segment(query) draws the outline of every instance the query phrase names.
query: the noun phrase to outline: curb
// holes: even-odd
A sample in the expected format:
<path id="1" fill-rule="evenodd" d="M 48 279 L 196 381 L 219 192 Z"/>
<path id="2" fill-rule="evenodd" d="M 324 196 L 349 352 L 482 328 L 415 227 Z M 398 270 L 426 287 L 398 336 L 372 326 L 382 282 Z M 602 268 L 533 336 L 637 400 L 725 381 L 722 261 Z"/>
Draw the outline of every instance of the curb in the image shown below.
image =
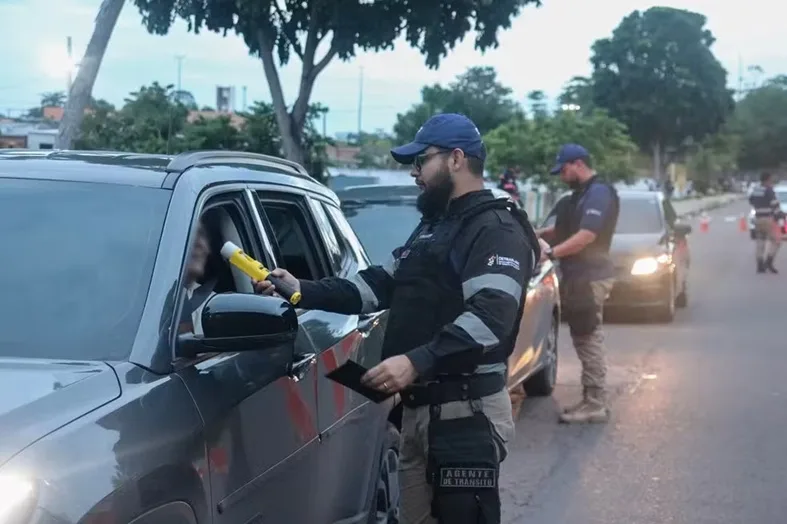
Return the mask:
<path id="1" fill-rule="evenodd" d="M 745 197 L 741 195 L 723 200 L 716 200 L 691 211 L 677 214 L 679 218 L 692 218 L 702 213 L 724 207 L 730 204 L 743 199 Z"/>

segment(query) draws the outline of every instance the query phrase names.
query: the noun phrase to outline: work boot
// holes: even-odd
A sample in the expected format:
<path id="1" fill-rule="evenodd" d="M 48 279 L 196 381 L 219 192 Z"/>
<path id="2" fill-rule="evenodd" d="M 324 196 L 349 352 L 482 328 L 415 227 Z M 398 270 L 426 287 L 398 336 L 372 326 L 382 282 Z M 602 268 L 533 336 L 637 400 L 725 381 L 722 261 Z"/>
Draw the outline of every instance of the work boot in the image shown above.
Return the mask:
<path id="1" fill-rule="evenodd" d="M 773 256 L 769 256 L 766 260 L 764 266 L 765 264 L 765 269 L 774 274 L 778 274 L 779 273 L 777 269 L 773 266 L 774 258 Z"/>
<path id="2" fill-rule="evenodd" d="M 576 411 L 582 407 L 587 403 L 588 394 L 587 392 L 587 388 L 583 388 L 582 398 L 577 402 L 567 407 L 563 408 L 562 413 L 564 414 L 571 413 Z"/>
<path id="3" fill-rule="evenodd" d="M 588 388 L 586 400 L 575 410 L 561 415 L 560 421 L 564 423 L 604 423 L 608 421 L 609 417 L 609 410 L 606 405 L 606 401 L 603 389 L 599 388 Z"/>
<path id="4" fill-rule="evenodd" d="M 757 259 L 757 272 L 758 274 L 765 273 L 766 266 L 764 260 L 761 259 Z"/>

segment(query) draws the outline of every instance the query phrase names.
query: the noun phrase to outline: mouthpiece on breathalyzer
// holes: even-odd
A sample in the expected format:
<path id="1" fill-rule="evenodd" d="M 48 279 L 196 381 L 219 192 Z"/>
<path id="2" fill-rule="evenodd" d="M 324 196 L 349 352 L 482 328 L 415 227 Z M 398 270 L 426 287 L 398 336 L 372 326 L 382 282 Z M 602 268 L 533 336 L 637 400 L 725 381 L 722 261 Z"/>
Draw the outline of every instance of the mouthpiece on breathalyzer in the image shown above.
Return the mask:
<path id="1" fill-rule="evenodd" d="M 221 250 L 221 255 L 231 264 L 236 267 L 249 277 L 257 281 L 267 281 L 274 285 L 276 292 L 290 302 L 291 304 L 295 305 L 301 300 L 301 293 L 295 290 L 295 288 L 279 278 L 272 275 L 270 271 L 258 261 L 249 256 L 239 247 L 233 243 L 228 241 L 223 246 Z"/>

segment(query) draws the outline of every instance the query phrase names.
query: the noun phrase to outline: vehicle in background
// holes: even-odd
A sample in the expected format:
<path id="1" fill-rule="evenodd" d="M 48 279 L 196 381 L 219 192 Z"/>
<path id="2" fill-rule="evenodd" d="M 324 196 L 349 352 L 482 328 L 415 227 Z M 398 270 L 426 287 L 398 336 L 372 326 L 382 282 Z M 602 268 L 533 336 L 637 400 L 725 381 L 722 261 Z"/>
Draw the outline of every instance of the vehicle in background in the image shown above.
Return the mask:
<path id="1" fill-rule="evenodd" d="M 250 278 L 225 262 L 219 251 L 228 240 L 269 267 L 285 267 L 298 278 L 347 277 L 368 266 L 368 258 L 343 215 L 337 197 L 295 163 L 262 155 L 224 151 L 187 153 L 175 156 L 101 152 L 12 151 L 0 151 L 0 237 L 15 250 L 3 259 L 0 300 L 0 522 L 33 524 L 116 523 L 120 524 L 357 523 L 398 523 L 398 431 L 390 422 L 394 399 L 377 404 L 325 377 L 350 358 L 368 368 L 380 362 L 387 313 L 346 315 L 296 308 L 280 298 L 254 295 Z M 196 283 L 186 275 L 204 273 Z"/>
<path id="2" fill-rule="evenodd" d="M 523 387 L 528 396 L 547 396 L 551 394 L 555 385 L 557 373 L 557 338 L 560 319 L 560 309 L 558 283 L 554 267 L 549 261 L 539 266 L 528 287 L 526 303 L 514 352 L 509 359 L 508 389 Z M 378 184 L 345 188 L 336 192 L 341 202 L 343 212 L 371 259 L 372 263 L 383 264 L 394 249 L 404 243 L 418 224 L 421 216 L 416 206 L 417 198 L 421 191 L 413 182 L 406 185 L 390 185 Z M 508 192 L 495 188 L 490 188 L 497 197 L 512 201 Z"/>
<path id="3" fill-rule="evenodd" d="M 691 226 L 680 221 L 671 202 L 662 192 L 619 190 L 620 212 L 610 251 L 616 273 L 616 281 L 604 308 L 612 312 L 635 309 L 646 312 L 650 316 L 665 322 L 670 322 L 674 319 L 676 307 L 686 307 L 688 300 L 688 275 L 690 264 L 690 252 L 687 238 L 691 231 Z M 567 192 L 558 201 L 543 222 L 542 227 L 554 226 L 556 209 L 572 194 Z"/>
<path id="4" fill-rule="evenodd" d="M 781 210 L 783 213 L 787 213 L 787 184 L 782 184 L 774 186 L 774 191 L 780 204 Z M 750 236 L 752 240 L 756 239 L 754 228 L 755 210 L 751 208 L 748 217 L 748 224 Z M 783 239 L 787 239 L 787 221 L 781 220 L 780 226 Z"/>

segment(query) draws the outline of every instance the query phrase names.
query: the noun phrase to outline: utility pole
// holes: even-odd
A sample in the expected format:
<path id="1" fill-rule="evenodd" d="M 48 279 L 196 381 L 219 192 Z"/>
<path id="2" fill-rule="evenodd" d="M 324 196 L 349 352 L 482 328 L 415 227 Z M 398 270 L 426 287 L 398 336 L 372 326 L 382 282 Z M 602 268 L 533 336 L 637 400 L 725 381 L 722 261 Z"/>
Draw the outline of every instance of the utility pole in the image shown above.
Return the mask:
<path id="1" fill-rule="evenodd" d="M 184 58 L 185 60 L 185 55 L 176 55 L 177 69 L 177 89 L 179 96 L 182 89 L 182 65 Z"/>
<path id="2" fill-rule="evenodd" d="M 66 46 L 68 63 L 67 76 L 66 80 L 67 86 L 66 95 L 68 96 L 70 93 L 72 85 L 73 63 L 74 65 L 73 57 L 72 40 L 72 36 L 67 36 L 66 41 Z"/>
<path id="3" fill-rule="evenodd" d="M 359 86 L 358 109 L 358 119 L 357 126 L 358 140 L 360 145 L 362 127 L 362 120 L 363 98 L 363 90 L 364 70 L 363 66 L 360 67 Z"/>

